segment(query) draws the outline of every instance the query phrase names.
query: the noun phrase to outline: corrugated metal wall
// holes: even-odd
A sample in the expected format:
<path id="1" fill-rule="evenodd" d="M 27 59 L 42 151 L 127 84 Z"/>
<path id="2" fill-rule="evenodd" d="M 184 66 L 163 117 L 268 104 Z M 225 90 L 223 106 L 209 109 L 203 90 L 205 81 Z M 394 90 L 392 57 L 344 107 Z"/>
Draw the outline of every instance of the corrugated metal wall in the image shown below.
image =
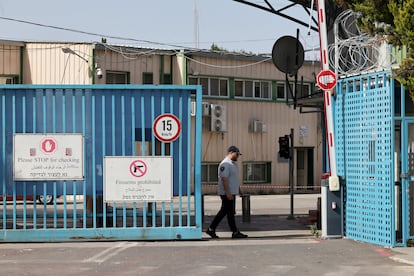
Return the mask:
<path id="1" fill-rule="evenodd" d="M 111 71 L 130 72 L 130 83 L 143 84 L 142 73 L 147 72 L 153 73 L 154 84 L 159 84 L 161 68 L 161 59 L 165 57 L 161 55 L 152 53 L 152 51 L 144 52 L 141 51 L 124 53 L 120 50 L 114 47 L 107 46 L 110 51 L 104 50 L 95 50 L 96 64 L 101 67 Z M 95 80 L 98 85 L 100 83 L 105 84 L 105 78 Z"/>
<path id="2" fill-rule="evenodd" d="M 190 94 L 196 90 L 196 100 L 201 111 L 201 88 L 194 86 L 54 86 L 1 86 L 0 91 L 0 117 L 1 129 L 0 158 L 0 189 L 2 197 L 0 221 L 0 241 L 57 241 L 99 239 L 188 239 L 201 238 L 201 198 L 200 175 L 201 124 L 201 112 L 197 113 L 195 122 L 191 123 L 190 110 L 191 103 Z M 84 138 L 84 180 L 46 181 L 13 181 L 13 135 L 19 133 L 47 134 L 62 133 L 73 133 L 82 134 Z M 136 156 L 139 151 L 147 152 L 149 156 L 162 155 L 171 155 L 173 159 L 174 174 L 173 179 L 174 200 L 150 204 L 145 202 L 114 202 L 105 204 L 102 200 L 103 182 L 103 160 L 105 156 Z M 180 138 L 168 144 L 157 142 L 152 130 L 153 121 L 159 114 L 173 114 L 181 120 L 182 130 Z M 63 196 L 59 204 L 48 205 L 31 202 L 26 198 L 44 195 Z M 12 204 L 7 204 L 7 196 L 11 196 Z M 195 149 L 192 155 L 188 145 Z M 23 197 L 23 201 L 18 203 L 19 197 Z M 189 195 L 193 189 L 194 196 Z"/>
<path id="3" fill-rule="evenodd" d="M 271 62 L 271 56 L 268 60 L 250 59 L 242 59 L 232 58 L 230 55 L 223 58 L 196 56 L 192 62 L 190 59 L 188 66 L 188 74 L 193 75 L 191 74 L 197 73 L 204 76 L 222 76 L 240 78 L 266 80 L 285 80 L 285 74 L 282 72 L 276 69 L 275 65 Z M 318 63 L 307 62 L 299 69 L 298 74 L 299 78 L 304 77 L 304 82 L 314 82 L 313 72 L 320 72 L 320 66 Z"/>
<path id="4" fill-rule="evenodd" d="M 92 84 L 92 77 L 94 65 L 92 55 L 92 44 L 86 43 L 38 43 L 27 43 L 25 48 L 23 69 L 24 83 L 29 84 Z"/>
<path id="5" fill-rule="evenodd" d="M 6 45 L 0 44 L 0 75 L 20 75 L 21 55 L 21 48 L 20 46 L 10 45 Z"/>

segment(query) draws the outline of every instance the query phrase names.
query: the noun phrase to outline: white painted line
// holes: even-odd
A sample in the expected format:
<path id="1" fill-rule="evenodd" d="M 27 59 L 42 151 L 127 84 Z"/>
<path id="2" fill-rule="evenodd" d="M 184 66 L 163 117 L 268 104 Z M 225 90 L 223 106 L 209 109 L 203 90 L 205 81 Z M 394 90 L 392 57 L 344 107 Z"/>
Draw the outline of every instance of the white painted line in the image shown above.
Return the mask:
<path id="1" fill-rule="evenodd" d="M 84 263 L 93 262 L 98 263 L 102 263 L 116 255 L 121 252 L 131 247 L 137 246 L 136 245 L 136 243 L 123 242 L 123 243 L 116 244 L 115 246 L 107 248 L 107 249 L 93 256 L 92 257 L 82 261 Z"/>
<path id="2" fill-rule="evenodd" d="M 392 256 L 391 255 L 390 259 L 396 262 L 397 262 L 410 265 L 413 266 L 414 266 L 414 262 L 412 261 L 407 260 L 403 258 Z"/>
<path id="3" fill-rule="evenodd" d="M 323 274 L 325 276 L 349 276 L 356 275 L 360 272 L 361 268 L 361 266 L 350 266 L 338 265 L 340 266 L 333 267 L 332 272 L 328 272 Z"/>
<path id="4" fill-rule="evenodd" d="M 264 273 L 261 271 L 264 275 L 288 275 L 288 272 L 293 269 L 295 268 L 295 266 L 287 265 L 270 265 L 266 267 Z"/>
<path id="5" fill-rule="evenodd" d="M 229 267 L 222 265 L 201 265 L 186 272 L 187 273 L 189 273 L 186 275 L 216 275 L 218 272 L 220 275 L 224 275 L 227 274 L 222 272 L 228 268 Z"/>

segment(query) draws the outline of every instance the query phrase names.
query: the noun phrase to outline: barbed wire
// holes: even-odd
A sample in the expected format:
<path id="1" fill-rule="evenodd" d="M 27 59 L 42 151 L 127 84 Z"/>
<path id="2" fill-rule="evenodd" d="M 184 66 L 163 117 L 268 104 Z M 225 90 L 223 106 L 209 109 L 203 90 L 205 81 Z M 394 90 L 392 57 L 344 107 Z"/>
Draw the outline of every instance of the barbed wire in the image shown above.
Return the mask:
<path id="1" fill-rule="evenodd" d="M 361 31 L 357 24 L 357 20 L 360 15 L 350 10 L 346 10 L 339 15 L 335 20 L 334 29 L 334 43 L 329 45 L 329 53 L 330 63 L 338 75 L 350 75 L 359 74 L 362 72 L 382 70 L 390 67 L 394 60 L 390 50 L 383 37 L 379 36 L 371 36 Z"/>

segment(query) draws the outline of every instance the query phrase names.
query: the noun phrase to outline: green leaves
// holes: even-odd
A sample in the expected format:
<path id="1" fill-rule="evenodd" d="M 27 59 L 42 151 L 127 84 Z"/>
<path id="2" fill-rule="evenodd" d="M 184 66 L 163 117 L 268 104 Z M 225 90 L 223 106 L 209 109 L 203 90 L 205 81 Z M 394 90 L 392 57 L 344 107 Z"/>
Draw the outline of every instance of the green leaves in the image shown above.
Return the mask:
<path id="1" fill-rule="evenodd" d="M 414 0 L 349 0 L 344 2 L 353 10 L 361 14 L 359 21 L 359 26 L 361 30 L 373 36 L 380 35 L 384 35 L 389 43 L 394 46 L 400 46 L 404 45 L 409 49 L 414 49 Z M 409 92 L 414 102 L 414 54 L 413 50 L 409 50 L 406 56 L 399 65 L 399 68 L 394 70 L 396 78 Z"/>

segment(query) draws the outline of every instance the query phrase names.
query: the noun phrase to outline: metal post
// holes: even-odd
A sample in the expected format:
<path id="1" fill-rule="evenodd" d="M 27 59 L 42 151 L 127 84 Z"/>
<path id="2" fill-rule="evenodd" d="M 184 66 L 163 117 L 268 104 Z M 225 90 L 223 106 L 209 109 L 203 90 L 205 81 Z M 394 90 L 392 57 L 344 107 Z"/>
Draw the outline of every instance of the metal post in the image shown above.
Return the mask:
<path id="1" fill-rule="evenodd" d="M 245 222 L 250 222 L 250 195 L 248 194 L 244 194 L 240 197 L 242 197 L 242 221 Z"/>
<path id="2" fill-rule="evenodd" d="M 288 217 L 288 219 L 295 219 L 294 214 L 294 196 L 293 177 L 293 148 L 294 144 L 293 140 L 294 138 L 294 130 L 295 129 L 291 128 L 290 138 L 289 157 L 289 177 L 290 197 L 290 214 Z"/>

